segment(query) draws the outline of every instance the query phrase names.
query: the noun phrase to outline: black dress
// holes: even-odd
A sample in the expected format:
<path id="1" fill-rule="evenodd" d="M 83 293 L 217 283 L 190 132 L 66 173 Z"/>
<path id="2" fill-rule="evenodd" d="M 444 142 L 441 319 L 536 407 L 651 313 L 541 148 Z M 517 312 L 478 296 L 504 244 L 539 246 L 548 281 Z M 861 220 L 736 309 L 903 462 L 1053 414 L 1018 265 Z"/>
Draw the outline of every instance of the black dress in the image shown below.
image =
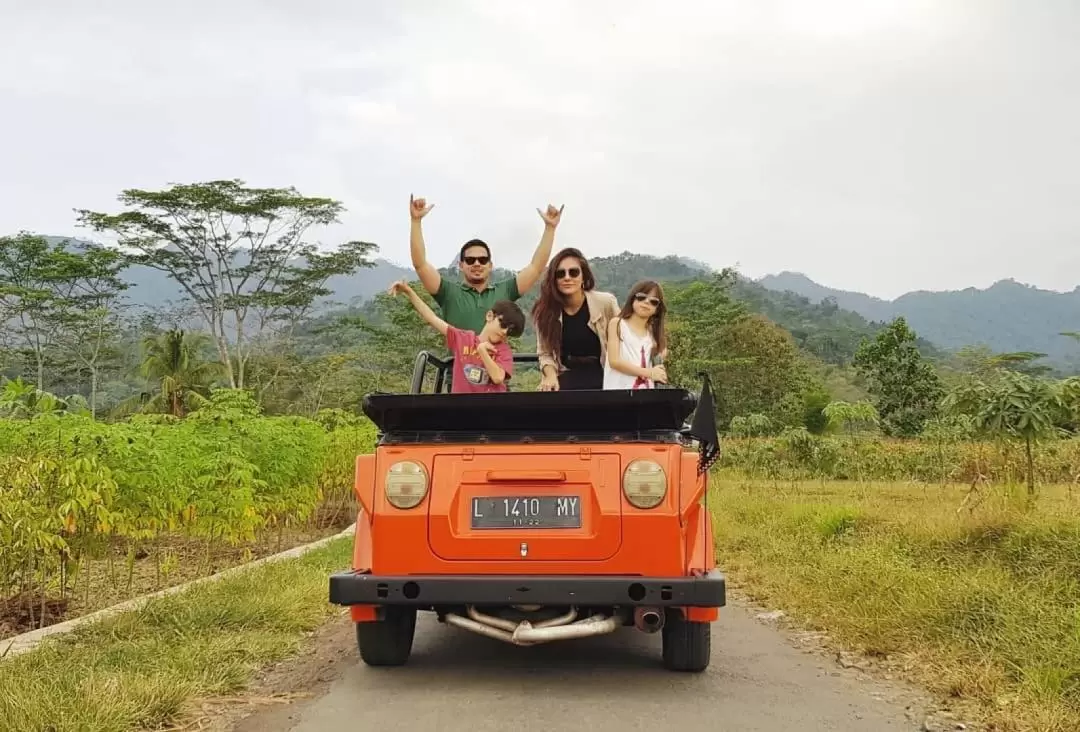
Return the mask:
<path id="1" fill-rule="evenodd" d="M 589 327 L 589 310 L 587 300 L 574 315 L 562 314 L 561 361 L 568 370 L 559 374 L 559 390 L 603 389 L 603 366 L 601 362 L 601 346 L 598 336 Z"/>

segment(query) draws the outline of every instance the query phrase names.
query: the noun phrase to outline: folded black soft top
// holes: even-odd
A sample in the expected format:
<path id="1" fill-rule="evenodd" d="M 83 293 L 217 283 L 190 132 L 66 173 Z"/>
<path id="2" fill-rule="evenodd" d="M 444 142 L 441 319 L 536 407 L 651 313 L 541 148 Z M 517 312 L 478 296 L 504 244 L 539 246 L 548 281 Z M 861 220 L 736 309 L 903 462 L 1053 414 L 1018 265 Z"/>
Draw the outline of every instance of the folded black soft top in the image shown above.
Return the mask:
<path id="1" fill-rule="evenodd" d="M 644 390 L 588 390 L 545 392 L 515 392 L 472 394 L 425 393 L 374 393 L 364 396 L 362 411 L 383 432 L 515 432 L 538 433 L 639 432 L 680 430 L 694 411 L 698 400 L 696 395 L 682 387 Z"/>

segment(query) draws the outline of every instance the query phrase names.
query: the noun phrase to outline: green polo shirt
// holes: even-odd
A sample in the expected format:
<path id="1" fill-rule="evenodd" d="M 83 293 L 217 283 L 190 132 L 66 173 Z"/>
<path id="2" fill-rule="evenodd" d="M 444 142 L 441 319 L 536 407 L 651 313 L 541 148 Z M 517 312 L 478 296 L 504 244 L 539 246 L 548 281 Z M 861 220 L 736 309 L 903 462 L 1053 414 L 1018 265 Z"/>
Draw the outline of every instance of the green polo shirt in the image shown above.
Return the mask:
<path id="1" fill-rule="evenodd" d="M 517 301 L 521 296 L 517 289 L 516 276 L 493 284 L 489 283 L 482 293 L 462 281 L 452 282 L 448 277 L 443 276 L 438 290 L 433 298 L 440 308 L 443 319 L 452 326 L 479 334 L 486 322 L 485 315 L 498 300 Z"/>

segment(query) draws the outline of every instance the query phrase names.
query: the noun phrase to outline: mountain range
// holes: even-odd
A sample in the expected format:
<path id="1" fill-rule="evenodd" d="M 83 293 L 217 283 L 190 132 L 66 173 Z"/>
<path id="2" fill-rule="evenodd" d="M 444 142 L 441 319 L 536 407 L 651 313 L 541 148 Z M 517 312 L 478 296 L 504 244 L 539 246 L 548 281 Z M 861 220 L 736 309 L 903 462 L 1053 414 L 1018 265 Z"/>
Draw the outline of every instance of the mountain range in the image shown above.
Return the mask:
<path id="1" fill-rule="evenodd" d="M 1033 352 L 1046 354 L 1045 364 L 1067 371 L 1080 371 L 1080 344 L 1060 333 L 1080 330 L 1080 286 L 1064 294 L 1005 279 L 987 288 L 937 292 L 912 291 L 890 301 L 861 293 L 828 288 L 800 273 L 786 271 L 755 280 L 741 279 L 732 294 L 790 331 L 802 347 L 828 362 L 841 363 L 849 359 L 859 341 L 896 317 L 902 315 L 919 336 L 923 352 L 955 351 L 965 346 L 983 345 L 996 352 Z M 628 252 L 591 261 L 601 289 L 621 291 L 638 278 L 648 277 L 664 281 L 683 281 L 708 275 L 712 271 L 707 264 L 678 256 L 659 257 Z M 382 258 L 348 276 L 336 276 L 328 282 L 334 304 L 356 307 L 399 279 L 416 277 L 412 269 Z M 126 270 L 129 302 L 138 306 L 160 307 L 183 299 L 181 288 L 162 272 L 140 266 Z"/>
<path id="2" fill-rule="evenodd" d="M 984 345 L 996 352 L 1034 352 L 1046 354 L 1045 363 L 1067 370 L 1080 368 L 1080 343 L 1059 334 L 1080 329 L 1080 287 L 1068 293 L 1057 293 L 1010 280 L 999 281 L 988 288 L 938 292 L 912 291 L 890 301 L 857 292 L 838 290 L 818 284 L 803 274 L 784 272 L 754 281 L 742 280 L 734 295 L 790 330 L 801 341 L 798 320 L 818 320 L 835 308 L 834 320 L 857 314 L 844 330 L 854 342 L 838 345 L 842 353 L 850 354 L 870 324 L 884 324 L 901 315 L 922 339 L 945 352 L 972 345 Z M 679 257 L 662 258 L 626 253 L 593 261 L 601 289 L 642 277 L 679 281 L 707 275 L 711 271 L 706 264 Z M 416 277 L 412 269 L 384 259 L 377 259 L 373 267 L 360 269 L 351 275 L 332 278 L 327 285 L 334 293 L 332 300 L 343 305 L 357 305 L 384 290 L 396 279 Z M 128 270 L 133 287 L 128 293 L 134 303 L 159 305 L 182 297 L 179 288 L 160 272 L 139 268 Z M 794 298 L 776 297 L 789 292 Z"/>
<path id="3" fill-rule="evenodd" d="M 984 345 L 996 352 L 1034 352 L 1046 354 L 1046 362 L 1062 368 L 1080 367 L 1080 344 L 1060 333 L 1080 330 L 1080 286 L 1064 293 L 1046 290 L 1009 279 L 1001 280 L 984 289 L 971 288 L 955 291 L 911 291 L 891 301 L 861 293 L 834 289 L 819 284 L 801 273 L 784 272 L 761 278 L 756 282 L 772 291 L 796 293 L 814 302 L 829 300 L 841 308 L 858 313 L 870 321 L 883 322 L 902 316 L 918 334 L 943 349 L 954 350 L 970 345 Z"/>

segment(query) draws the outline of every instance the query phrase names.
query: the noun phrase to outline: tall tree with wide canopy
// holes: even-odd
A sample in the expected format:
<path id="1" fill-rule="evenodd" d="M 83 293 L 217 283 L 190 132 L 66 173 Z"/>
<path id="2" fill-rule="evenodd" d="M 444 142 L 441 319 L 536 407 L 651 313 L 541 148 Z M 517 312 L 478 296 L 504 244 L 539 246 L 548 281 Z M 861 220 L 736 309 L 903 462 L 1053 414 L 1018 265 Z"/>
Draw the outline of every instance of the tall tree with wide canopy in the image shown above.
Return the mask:
<path id="1" fill-rule="evenodd" d="M 246 365 L 257 343 L 290 338 L 297 323 L 309 314 L 317 300 L 332 293 L 325 285 L 331 276 L 348 274 L 373 264 L 368 257 L 378 248 L 370 242 L 349 241 L 333 251 L 324 251 L 303 239 L 309 228 L 337 223 L 345 207 L 331 198 L 302 196 L 293 188 L 251 188 L 236 179 L 174 185 L 162 191 L 127 189 L 118 198 L 127 209 L 118 215 L 77 210 L 80 222 L 98 232 L 113 232 L 133 263 L 163 271 L 179 284 L 209 328 L 231 388 L 244 388 Z"/>

